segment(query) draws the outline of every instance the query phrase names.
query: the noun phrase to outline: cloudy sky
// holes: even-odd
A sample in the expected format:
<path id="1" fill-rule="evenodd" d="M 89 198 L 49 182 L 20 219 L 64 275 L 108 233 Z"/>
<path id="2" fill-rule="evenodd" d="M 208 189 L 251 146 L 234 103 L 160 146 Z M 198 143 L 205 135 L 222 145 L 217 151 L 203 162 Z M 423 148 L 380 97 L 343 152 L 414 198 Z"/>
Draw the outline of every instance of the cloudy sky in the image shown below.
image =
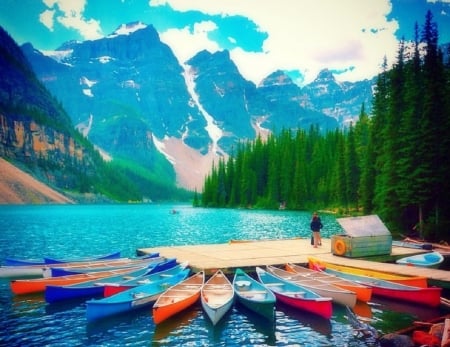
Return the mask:
<path id="1" fill-rule="evenodd" d="M 377 73 L 385 55 L 391 64 L 395 59 L 399 38 L 412 39 L 416 22 L 422 27 L 427 9 L 432 11 L 434 20 L 438 25 L 440 43 L 450 43 L 450 0 L 19 0 L 0 0 L 0 25 L 20 44 L 30 42 L 39 50 L 54 50 L 67 40 L 94 40 L 110 34 L 122 24 L 137 21 L 153 25 L 159 33 L 162 41 L 170 45 L 181 64 L 203 48 L 213 52 L 227 48 L 243 76 L 257 84 L 270 73 L 279 69 L 287 71 L 299 85 L 311 82 L 324 67 L 335 72 L 338 80 L 354 81 L 374 77 Z"/>

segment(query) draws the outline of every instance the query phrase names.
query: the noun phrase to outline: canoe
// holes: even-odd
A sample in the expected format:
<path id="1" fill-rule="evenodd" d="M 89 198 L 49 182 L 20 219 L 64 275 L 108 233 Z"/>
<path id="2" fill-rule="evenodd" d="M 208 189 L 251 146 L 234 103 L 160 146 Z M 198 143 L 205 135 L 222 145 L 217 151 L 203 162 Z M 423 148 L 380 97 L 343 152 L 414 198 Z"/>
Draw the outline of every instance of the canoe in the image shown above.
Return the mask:
<path id="1" fill-rule="evenodd" d="M 47 285 L 66 285 L 78 283 L 90 280 L 102 278 L 125 273 L 130 271 L 130 268 L 125 268 L 123 269 L 113 270 L 100 272 L 96 272 L 84 274 L 79 274 L 66 276 L 47 278 L 25 279 L 11 280 L 10 285 L 11 289 L 14 294 L 18 295 L 36 293 L 40 292 L 44 292 Z"/>
<path id="2" fill-rule="evenodd" d="M 276 276 L 293 283 L 298 284 L 324 297 L 331 297 L 335 303 L 353 308 L 355 306 L 357 299 L 356 293 L 336 286 L 332 284 L 328 283 L 322 282 L 311 277 L 302 276 L 301 274 L 296 274 L 270 265 L 266 267 L 266 271 Z"/>
<path id="3" fill-rule="evenodd" d="M 439 268 L 440 264 L 445 260 L 442 254 L 436 251 L 433 252 L 426 253 L 405 257 L 397 260 L 396 263 L 399 264 L 411 266 L 415 266 L 433 268 Z"/>
<path id="4" fill-rule="evenodd" d="M 148 276 L 163 271 L 167 270 L 176 266 L 176 258 L 172 258 L 162 262 L 148 265 L 147 267 L 140 268 L 137 270 L 133 269 L 127 273 L 105 277 L 100 279 L 95 279 L 74 284 L 68 285 L 47 285 L 45 291 L 45 299 L 48 303 L 52 303 L 68 299 L 83 298 L 90 298 L 98 296 L 103 297 L 104 289 L 104 285 L 132 279 L 133 278 L 139 278 L 143 276 Z"/>
<path id="5" fill-rule="evenodd" d="M 330 319 L 332 315 L 332 298 L 328 297 L 323 297 L 312 291 L 302 286 L 285 280 L 271 274 L 260 267 L 256 267 L 256 271 L 259 281 L 267 286 L 275 295 L 277 300 L 290 306 L 322 317 L 326 319 Z"/>
<path id="6" fill-rule="evenodd" d="M 166 289 L 184 280 L 189 275 L 190 269 L 187 268 L 172 276 L 163 277 L 161 280 L 138 286 L 109 297 L 98 299 L 93 299 L 86 301 L 86 317 L 89 322 L 103 318 L 137 309 L 147 306 L 152 305 Z"/>
<path id="7" fill-rule="evenodd" d="M 272 291 L 271 291 L 263 284 L 257 281 L 241 269 L 237 268 L 234 273 L 233 284 L 235 291 L 237 302 L 250 310 L 267 319 L 271 322 L 275 320 L 275 310 L 276 298 Z"/>
<path id="8" fill-rule="evenodd" d="M 17 266 L 0 266 L 0 278 L 7 278 L 11 279 L 16 278 L 36 278 L 40 277 L 49 276 L 49 269 L 52 265 L 39 265 Z M 126 258 L 108 259 L 91 261 L 83 262 L 78 262 L 66 263 L 58 264 L 58 267 L 62 267 L 66 268 L 73 267 L 78 267 L 82 265 L 88 265 L 101 267 L 102 266 L 109 266 L 130 264 L 137 260 L 145 259 L 151 257 L 160 256 L 156 253 L 148 256 L 144 256 L 135 258 Z"/>
<path id="9" fill-rule="evenodd" d="M 4 261 L 4 266 L 21 266 L 38 265 L 55 264 L 59 263 L 78 262 L 94 261 L 98 260 L 111 259 L 116 259 L 120 257 L 121 252 L 117 251 L 109 254 L 96 256 L 84 257 L 65 259 L 58 259 L 49 257 L 45 257 L 41 259 L 20 259 L 7 257 Z"/>
<path id="10" fill-rule="evenodd" d="M 154 274 L 149 274 L 152 276 L 145 275 L 134 278 L 124 280 L 113 283 L 105 283 L 103 287 L 103 296 L 108 297 L 119 293 L 136 287 L 141 285 L 148 284 L 153 282 L 158 281 L 165 277 L 171 276 L 176 273 L 188 267 L 188 263 L 187 261 L 172 267 L 168 268 L 169 272 L 164 271 L 160 271 Z"/>
<path id="11" fill-rule="evenodd" d="M 286 271 L 299 274 L 307 278 L 311 278 L 320 281 L 324 283 L 331 284 L 335 286 L 355 293 L 358 301 L 366 302 L 370 301 L 372 294 L 372 288 L 368 286 L 355 282 L 346 280 L 322 271 L 311 270 L 311 269 L 295 264 L 291 263 L 287 263 L 285 266 Z"/>
<path id="12" fill-rule="evenodd" d="M 348 280 L 356 281 L 365 285 L 372 287 L 372 293 L 387 298 L 432 307 L 437 307 L 440 305 L 442 288 L 438 287 L 427 287 L 427 288 L 411 286 L 366 276 L 346 273 L 330 269 L 325 269 L 324 271 Z"/>
<path id="13" fill-rule="evenodd" d="M 44 277 L 57 277 L 91 272 L 104 271 L 119 269 L 123 268 L 140 267 L 150 266 L 151 264 L 155 264 L 160 263 L 166 260 L 166 258 L 162 256 L 143 259 L 137 259 L 133 261 L 125 262 L 123 264 L 111 263 L 106 262 L 102 264 L 98 264 L 88 265 L 90 264 L 76 266 L 62 267 L 54 267 L 52 266 L 44 270 Z"/>
<path id="14" fill-rule="evenodd" d="M 46 264 L 70 263 L 73 262 L 81 262 L 99 260 L 107 260 L 116 259 L 120 258 L 121 252 L 120 251 L 116 252 L 115 252 L 105 255 L 90 257 L 79 258 L 69 259 L 61 259 L 50 257 L 44 257 L 44 260 Z"/>
<path id="15" fill-rule="evenodd" d="M 232 284 L 221 270 L 219 269 L 209 278 L 202 288 L 201 293 L 201 303 L 203 308 L 213 325 L 216 325 L 220 320 L 232 307 L 234 300 L 234 288 Z"/>
<path id="16" fill-rule="evenodd" d="M 428 285 L 427 278 L 422 276 L 411 276 L 395 274 L 390 273 L 386 272 L 350 266 L 339 265 L 320 260 L 314 257 L 308 257 L 309 265 L 310 269 L 325 268 L 335 270 L 342 272 L 359 275 L 385 280 L 401 284 L 413 286 L 426 288 Z"/>
<path id="17" fill-rule="evenodd" d="M 155 324 L 158 324 L 193 305 L 199 300 L 201 291 L 205 280 L 205 275 L 203 270 L 180 282 L 171 287 L 161 294 L 153 306 L 153 320 Z"/>

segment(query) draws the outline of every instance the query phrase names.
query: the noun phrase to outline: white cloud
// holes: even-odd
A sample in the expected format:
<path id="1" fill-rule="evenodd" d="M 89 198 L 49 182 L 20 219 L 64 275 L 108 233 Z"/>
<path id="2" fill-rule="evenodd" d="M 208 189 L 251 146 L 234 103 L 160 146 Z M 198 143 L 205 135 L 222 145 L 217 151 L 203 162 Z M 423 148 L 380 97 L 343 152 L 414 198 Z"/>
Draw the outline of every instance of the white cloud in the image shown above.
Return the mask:
<path id="1" fill-rule="evenodd" d="M 176 29 L 172 29 L 160 34 L 161 41 L 162 41 L 170 46 L 181 64 L 185 63 L 189 59 L 201 50 L 207 50 L 213 53 L 220 49 L 216 43 L 209 40 L 207 37 L 208 32 L 215 29 L 216 27 L 214 23 L 207 21 L 206 22 L 196 23 L 192 34 L 188 28 L 180 30 Z"/>
<path id="2" fill-rule="evenodd" d="M 257 83 L 276 69 L 298 70 L 305 75 L 305 83 L 311 82 L 322 68 L 349 70 L 338 79 L 353 81 L 375 76 L 378 72 L 385 55 L 390 63 L 394 61 L 398 46 L 395 35 L 398 25 L 395 21 L 388 22 L 385 17 L 391 10 L 390 0 L 268 0 L 264 1 L 256 0 L 154 0 L 149 5 L 154 6 L 168 4 L 177 11 L 198 10 L 208 14 L 235 15 L 245 16 L 254 21 L 260 29 L 269 35 L 263 46 L 263 53 L 250 53 L 238 48 L 232 50 L 231 55 L 243 76 Z M 209 41 L 204 32 L 197 32 L 188 35 L 187 30 L 170 30 L 162 35 L 178 56 L 185 60 L 188 53 L 197 53 L 192 47 L 210 47 L 216 45 Z M 167 41 L 170 35 L 171 41 Z"/>
<path id="3" fill-rule="evenodd" d="M 39 20 L 51 31 L 53 31 L 54 19 L 53 17 L 55 12 L 54 10 L 45 10 L 44 12 L 39 15 Z"/>
<path id="4" fill-rule="evenodd" d="M 40 21 L 51 30 L 53 30 L 53 25 L 54 17 L 62 25 L 65 27 L 77 30 L 84 39 L 97 39 L 103 36 L 99 21 L 92 19 L 87 20 L 83 16 L 84 8 L 85 10 L 86 0 L 43 0 L 43 2 L 51 11 L 49 9 L 40 14 Z M 51 17 L 50 19 L 49 16 L 52 10 Z"/>

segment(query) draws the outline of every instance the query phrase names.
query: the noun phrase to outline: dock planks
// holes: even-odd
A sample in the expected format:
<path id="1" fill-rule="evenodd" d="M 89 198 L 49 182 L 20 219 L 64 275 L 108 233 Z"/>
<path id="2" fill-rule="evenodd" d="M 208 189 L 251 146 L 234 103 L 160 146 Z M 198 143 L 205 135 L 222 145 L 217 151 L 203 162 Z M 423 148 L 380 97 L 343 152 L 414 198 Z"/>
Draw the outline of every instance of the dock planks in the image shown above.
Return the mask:
<path id="1" fill-rule="evenodd" d="M 227 273 L 232 273 L 236 267 L 249 268 L 268 265 L 283 265 L 288 262 L 303 264 L 307 263 L 309 256 L 318 257 L 325 261 L 342 265 L 366 268 L 393 273 L 415 276 L 424 276 L 428 278 L 429 282 L 450 289 L 450 272 L 448 271 L 400 265 L 391 263 L 335 256 L 331 252 L 331 239 L 322 239 L 322 246 L 314 249 L 310 244 L 310 238 L 296 238 L 294 239 L 286 239 L 232 242 L 223 244 L 191 245 L 158 247 L 152 248 L 142 248 L 137 250 L 138 254 L 145 254 L 158 251 L 164 257 L 176 257 L 179 262 L 188 261 L 194 272 L 204 270 L 206 274 L 212 274 L 217 269 L 221 269 Z M 391 254 L 392 259 L 422 252 L 422 250 L 393 246 Z"/>

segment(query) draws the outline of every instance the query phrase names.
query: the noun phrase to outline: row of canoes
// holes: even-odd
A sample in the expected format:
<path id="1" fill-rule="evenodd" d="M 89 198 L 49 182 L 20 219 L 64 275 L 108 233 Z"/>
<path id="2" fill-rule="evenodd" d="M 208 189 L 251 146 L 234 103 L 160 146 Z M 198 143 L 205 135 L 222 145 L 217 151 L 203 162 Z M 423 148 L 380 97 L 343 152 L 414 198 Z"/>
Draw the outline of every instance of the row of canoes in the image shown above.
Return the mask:
<path id="1" fill-rule="evenodd" d="M 116 256 L 121 254 L 117 252 L 106 256 L 73 259 L 53 261 L 53 263 L 44 263 L 50 258 L 44 258 L 41 265 L 37 260 L 25 260 L 9 258 L 5 260 L 4 265 L 0 266 L 0 278 L 6 278 L 10 279 L 15 278 L 34 278 L 58 276 L 72 274 L 75 270 L 79 269 L 78 273 L 83 272 L 82 268 L 88 271 L 94 271 L 109 270 L 113 267 L 120 268 L 135 266 L 138 261 L 146 262 L 147 261 L 156 261 L 160 253 L 153 253 L 148 255 L 135 258 L 121 257 Z M 73 270 L 72 273 L 63 273 L 65 269 L 68 271 Z M 60 273 L 54 273 L 55 271 Z"/>
<path id="2" fill-rule="evenodd" d="M 153 316 L 155 323 L 160 323 L 176 313 L 190 306 L 200 299 L 202 307 L 213 324 L 217 324 L 233 304 L 235 300 L 249 309 L 270 320 L 274 320 L 276 300 L 291 306 L 328 319 L 332 316 L 332 302 L 350 307 L 354 306 L 357 300 L 368 302 L 372 294 L 435 307 L 440 304 L 441 288 L 427 286 L 426 277 L 393 276 L 388 274 L 371 272 L 357 273 L 363 271 L 352 268 L 345 268 L 313 258 L 309 258 L 310 268 L 288 263 L 284 269 L 268 265 L 265 269 L 256 266 L 256 279 L 240 269 L 236 269 L 232 283 L 220 269 L 206 281 L 204 272 L 199 272 L 189 277 L 187 263 L 177 264 L 176 259 L 164 259 L 158 255 L 153 257 L 154 261 L 135 267 L 114 268 L 106 271 L 104 267 L 78 267 L 76 271 L 85 271 L 77 274 L 46 278 L 12 280 L 11 290 L 17 295 L 45 290 L 45 298 L 49 303 L 71 298 L 103 296 L 101 299 L 91 299 L 86 302 L 86 317 L 90 321 L 153 304 Z M 142 261 L 134 259 L 136 264 Z"/>

